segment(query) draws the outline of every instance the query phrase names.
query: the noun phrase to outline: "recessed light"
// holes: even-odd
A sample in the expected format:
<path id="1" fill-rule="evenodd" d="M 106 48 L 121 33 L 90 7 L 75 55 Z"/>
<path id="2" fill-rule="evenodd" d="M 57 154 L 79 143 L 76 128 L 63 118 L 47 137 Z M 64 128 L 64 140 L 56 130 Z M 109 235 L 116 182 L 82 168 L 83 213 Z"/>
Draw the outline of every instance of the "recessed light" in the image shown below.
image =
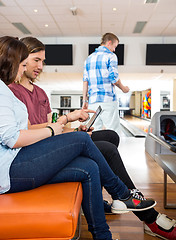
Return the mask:
<path id="1" fill-rule="evenodd" d="M 45 27 L 48 27 L 48 24 L 45 24 Z"/>
<path id="2" fill-rule="evenodd" d="M 114 7 L 113 10 L 114 11 L 118 10 Z"/>
<path id="3" fill-rule="evenodd" d="M 39 11 L 36 9 L 34 9 L 34 12 L 37 13 Z"/>

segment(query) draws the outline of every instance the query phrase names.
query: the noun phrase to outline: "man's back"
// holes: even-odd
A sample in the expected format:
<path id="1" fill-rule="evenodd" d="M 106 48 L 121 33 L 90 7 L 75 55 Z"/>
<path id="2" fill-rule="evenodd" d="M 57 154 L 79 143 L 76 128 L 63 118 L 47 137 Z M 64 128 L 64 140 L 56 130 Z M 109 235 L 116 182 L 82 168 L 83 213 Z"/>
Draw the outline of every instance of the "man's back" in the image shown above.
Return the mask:
<path id="1" fill-rule="evenodd" d="M 88 57 L 85 63 L 84 70 L 84 75 L 83 80 L 88 82 L 89 88 L 89 103 L 100 102 L 104 102 L 115 101 L 116 99 L 113 82 L 114 84 L 117 80 L 118 76 L 117 63 L 117 56 L 104 46 L 100 46 Z"/>

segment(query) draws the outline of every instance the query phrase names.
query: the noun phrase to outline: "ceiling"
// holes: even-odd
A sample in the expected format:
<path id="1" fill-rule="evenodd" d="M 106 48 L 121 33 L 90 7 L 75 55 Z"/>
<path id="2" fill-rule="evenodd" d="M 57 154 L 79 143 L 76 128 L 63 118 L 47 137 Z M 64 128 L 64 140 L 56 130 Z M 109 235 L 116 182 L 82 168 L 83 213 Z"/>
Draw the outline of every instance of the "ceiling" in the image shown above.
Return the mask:
<path id="1" fill-rule="evenodd" d="M 0 36 L 8 35 L 18 37 L 23 37 L 31 35 L 37 37 L 99 37 L 106 32 L 112 32 L 118 36 L 140 36 L 144 37 L 161 36 L 176 36 L 176 0 L 160 0 L 156 3 L 148 3 L 144 4 L 144 0 L 0 0 Z M 130 86 L 130 89 L 143 89 L 148 87 L 149 81 L 158 78 L 169 81 L 176 77 L 176 73 L 169 74 L 165 72 L 161 78 L 161 74 L 137 73 L 126 73 L 126 67 L 124 72 L 119 68 L 120 76 L 123 82 Z M 74 78 L 73 73 L 66 77 L 67 81 L 74 80 L 75 82 L 75 89 L 79 89 L 82 81 L 82 73 Z M 141 22 L 144 27 L 141 33 L 133 33 L 137 22 Z M 50 84 L 53 88 L 52 81 L 44 78 L 39 84 L 47 84 L 47 89 Z M 76 7 L 76 15 L 72 15 L 71 7 Z M 52 80 L 58 84 L 58 78 L 54 80 Z M 151 2 L 158 0 L 147 0 Z M 116 11 L 112 10 L 116 7 Z M 59 81 L 60 85 L 63 81 Z M 62 89 L 62 85 L 58 87 Z M 17 27 L 21 29 L 20 31 Z"/>
<path id="2" fill-rule="evenodd" d="M 144 4 L 144 0 L 0 0 L 0 36 L 7 35 L 22 37 L 30 34 L 37 37 L 54 36 L 60 37 L 71 36 L 100 36 L 106 32 L 112 32 L 120 36 L 176 36 L 176 0 L 160 0 L 156 3 L 148 3 Z M 137 22 L 143 22 L 144 27 L 141 33 L 133 33 L 135 27 Z M 70 9 L 72 7 L 76 7 L 77 14 L 73 15 Z M 18 26 L 25 31 L 29 31 L 29 33 L 24 34 L 15 27 Z M 147 0 L 151 2 L 156 0 Z M 116 7 L 116 11 L 112 10 Z"/>

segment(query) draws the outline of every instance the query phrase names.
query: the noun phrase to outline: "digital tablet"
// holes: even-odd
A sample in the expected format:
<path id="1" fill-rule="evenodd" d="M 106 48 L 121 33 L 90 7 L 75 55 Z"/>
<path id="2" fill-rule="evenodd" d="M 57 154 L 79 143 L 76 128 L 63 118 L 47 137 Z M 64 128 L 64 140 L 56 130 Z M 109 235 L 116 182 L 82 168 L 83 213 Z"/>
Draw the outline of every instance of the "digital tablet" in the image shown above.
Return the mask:
<path id="1" fill-rule="evenodd" d="M 102 110 L 101 106 L 99 106 L 96 111 L 96 114 L 95 112 L 89 121 L 86 125 L 87 130 L 85 131 L 89 131 L 90 128 L 94 123 L 96 119 L 101 112 Z"/>

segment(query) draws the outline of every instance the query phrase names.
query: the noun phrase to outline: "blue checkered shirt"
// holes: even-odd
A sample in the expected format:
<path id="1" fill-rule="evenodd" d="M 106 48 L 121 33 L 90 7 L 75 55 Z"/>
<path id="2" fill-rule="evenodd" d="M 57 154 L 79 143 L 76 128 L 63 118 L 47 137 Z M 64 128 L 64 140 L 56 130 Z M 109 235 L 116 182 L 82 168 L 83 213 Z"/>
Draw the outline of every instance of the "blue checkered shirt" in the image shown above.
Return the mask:
<path id="1" fill-rule="evenodd" d="M 88 57 L 85 62 L 84 66 L 84 70 L 83 81 L 87 81 L 88 85 L 89 103 L 102 102 L 108 102 L 115 101 L 117 100 L 115 92 L 115 87 L 113 84 L 117 82 L 119 80 L 118 67 L 117 68 L 118 63 L 117 56 L 107 48 L 104 46 L 99 46 L 95 51 L 95 52 L 88 56 Z"/>

